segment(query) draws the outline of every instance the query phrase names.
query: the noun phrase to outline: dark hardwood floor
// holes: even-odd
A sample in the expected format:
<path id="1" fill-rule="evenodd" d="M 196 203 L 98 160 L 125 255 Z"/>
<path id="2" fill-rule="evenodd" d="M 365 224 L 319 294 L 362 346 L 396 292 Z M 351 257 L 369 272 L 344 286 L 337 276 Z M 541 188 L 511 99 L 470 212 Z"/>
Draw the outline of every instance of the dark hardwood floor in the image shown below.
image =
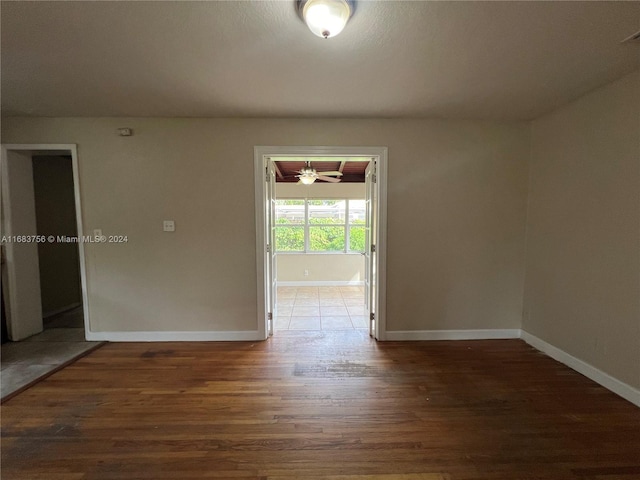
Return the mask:
<path id="1" fill-rule="evenodd" d="M 2 480 L 261 478 L 265 479 L 390 479 L 421 480 L 538 479 L 622 480 L 640 479 L 640 409 L 518 340 L 410 342 L 375 343 L 361 330 L 334 332 L 284 332 L 266 342 L 220 343 L 110 343 L 2 404 Z"/>

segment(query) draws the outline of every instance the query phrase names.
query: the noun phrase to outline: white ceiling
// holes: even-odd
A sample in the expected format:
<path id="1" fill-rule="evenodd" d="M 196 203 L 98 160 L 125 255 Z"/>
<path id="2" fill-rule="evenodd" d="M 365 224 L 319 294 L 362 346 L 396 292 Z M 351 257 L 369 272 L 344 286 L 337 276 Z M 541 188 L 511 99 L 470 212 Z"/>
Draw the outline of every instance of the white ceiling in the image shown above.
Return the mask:
<path id="1" fill-rule="evenodd" d="M 181 2 L 1 2 L 2 115 L 64 116 L 317 117 L 428 117 L 508 120 L 531 119 L 640 67 L 640 45 L 619 42 L 640 29 L 640 2 L 485 2 L 359 1 L 353 18 L 340 36 L 326 40 L 314 36 L 300 20 L 293 1 Z"/>

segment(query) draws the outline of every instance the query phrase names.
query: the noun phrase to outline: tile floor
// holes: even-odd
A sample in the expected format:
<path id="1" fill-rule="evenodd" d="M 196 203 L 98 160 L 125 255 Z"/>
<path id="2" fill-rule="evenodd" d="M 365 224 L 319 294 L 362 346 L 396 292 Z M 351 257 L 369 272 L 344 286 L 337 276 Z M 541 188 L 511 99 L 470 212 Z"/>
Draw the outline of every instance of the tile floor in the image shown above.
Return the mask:
<path id="1" fill-rule="evenodd" d="M 368 329 L 367 314 L 364 303 L 364 286 L 328 286 L 326 287 L 278 287 L 274 330 L 278 331 L 289 330 L 337 330 Z"/>
<path id="2" fill-rule="evenodd" d="M 39 334 L 17 342 L 9 342 L 2 345 L 0 353 L 1 360 L 0 367 L 0 397 L 4 398 L 80 355 L 100 344 L 102 342 L 86 342 L 84 335 L 84 329 L 82 325 L 82 311 L 79 309 L 61 314 L 45 321 L 45 330 Z"/>

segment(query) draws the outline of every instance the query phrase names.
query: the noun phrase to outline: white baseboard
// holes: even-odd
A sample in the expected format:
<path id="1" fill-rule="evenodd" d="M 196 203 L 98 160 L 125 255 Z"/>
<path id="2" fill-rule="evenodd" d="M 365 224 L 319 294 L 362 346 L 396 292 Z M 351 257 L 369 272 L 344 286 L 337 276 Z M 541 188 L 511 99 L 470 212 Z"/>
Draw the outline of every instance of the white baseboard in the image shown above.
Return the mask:
<path id="1" fill-rule="evenodd" d="M 639 407 L 640 407 L 640 390 L 633 387 L 617 379 L 589 364 L 567 353 L 562 350 L 527 332 L 521 331 L 521 337 L 525 342 L 554 359 L 566 365 L 590 379 L 627 400 Z"/>
<path id="2" fill-rule="evenodd" d="M 47 312 L 43 312 L 43 319 L 49 318 L 49 317 L 63 313 L 81 306 L 82 304 L 81 302 L 78 302 L 71 304 L 55 310 Z"/>
<path id="3" fill-rule="evenodd" d="M 481 330 L 424 330 L 402 331 L 387 331 L 384 336 L 384 340 L 399 341 L 445 340 L 469 340 L 492 339 L 511 339 L 520 338 L 520 329 L 483 329 Z"/>
<path id="4" fill-rule="evenodd" d="M 364 281 L 278 281 L 276 286 L 364 286 Z"/>
<path id="5" fill-rule="evenodd" d="M 262 341 L 258 331 L 206 331 L 202 332 L 196 331 L 138 331 L 124 332 L 121 331 L 117 332 L 86 332 L 86 339 L 90 341 L 133 342 L 169 342 L 192 341 Z"/>

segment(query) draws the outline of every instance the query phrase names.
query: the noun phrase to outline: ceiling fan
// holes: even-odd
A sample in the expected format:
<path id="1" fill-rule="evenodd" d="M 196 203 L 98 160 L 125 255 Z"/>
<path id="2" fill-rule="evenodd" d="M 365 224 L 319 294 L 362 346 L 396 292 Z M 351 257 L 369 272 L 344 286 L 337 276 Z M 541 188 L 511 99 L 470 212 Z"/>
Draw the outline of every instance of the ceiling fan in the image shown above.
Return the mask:
<path id="1" fill-rule="evenodd" d="M 300 174 L 295 176 L 299 179 L 298 183 L 309 185 L 313 183 L 317 180 L 333 183 L 338 183 L 342 180 L 339 178 L 333 178 L 335 177 L 339 177 L 343 175 L 342 172 L 336 171 L 317 172 L 316 169 L 311 166 L 311 162 L 307 161 L 305 166 L 296 173 Z"/>

